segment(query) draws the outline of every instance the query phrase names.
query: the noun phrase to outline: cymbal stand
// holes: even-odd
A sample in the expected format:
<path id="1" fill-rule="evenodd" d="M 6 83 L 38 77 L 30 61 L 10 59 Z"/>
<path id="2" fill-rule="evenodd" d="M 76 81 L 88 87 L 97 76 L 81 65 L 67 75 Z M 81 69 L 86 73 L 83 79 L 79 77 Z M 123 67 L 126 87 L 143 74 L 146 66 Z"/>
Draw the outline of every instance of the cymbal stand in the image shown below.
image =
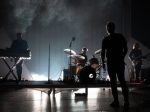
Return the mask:
<path id="1" fill-rule="evenodd" d="M 73 37 L 70 42 L 69 46 L 70 52 L 69 65 L 69 74 L 70 72 L 69 76 L 70 75 L 68 79 L 71 80 L 72 80 L 73 76 L 72 76 L 71 63 L 72 59 L 71 61 L 71 53 L 72 43 L 75 39 L 75 37 Z"/>
<path id="2" fill-rule="evenodd" d="M 72 78 L 71 63 L 71 51 L 72 43 L 72 39 L 69 45 L 70 52 L 69 63 L 69 75 L 68 79 L 71 80 Z"/>
<path id="3" fill-rule="evenodd" d="M 51 83 L 50 78 L 50 42 L 49 45 L 49 50 L 48 63 L 48 82 Z"/>

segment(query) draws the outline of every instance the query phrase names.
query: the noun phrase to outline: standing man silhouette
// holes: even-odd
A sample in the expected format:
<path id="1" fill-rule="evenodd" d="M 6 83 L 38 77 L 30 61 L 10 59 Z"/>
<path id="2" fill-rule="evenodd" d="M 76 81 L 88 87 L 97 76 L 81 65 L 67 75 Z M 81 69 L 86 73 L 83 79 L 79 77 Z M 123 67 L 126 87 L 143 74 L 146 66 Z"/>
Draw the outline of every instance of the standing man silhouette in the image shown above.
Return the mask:
<path id="1" fill-rule="evenodd" d="M 107 60 L 107 67 L 111 85 L 112 93 L 114 100 L 110 105 L 110 106 L 114 107 L 118 107 L 119 105 L 118 95 L 117 86 L 117 80 L 116 76 L 117 76 L 121 86 L 123 95 L 124 97 L 124 107 L 128 107 L 129 106 L 128 93 L 128 88 L 126 84 L 124 73 L 125 69 L 125 66 L 124 59 L 126 55 L 128 50 L 127 46 L 127 42 L 123 35 L 119 34 L 120 33 L 115 33 L 115 24 L 113 22 L 109 22 L 106 24 L 106 28 L 107 36 L 103 39 L 102 44 L 102 50 L 101 55 L 103 67 L 104 71 L 106 69 L 105 66 L 105 57 Z"/>
<path id="2" fill-rule="evenodd" d="M 22 33 L 19 32 L 15 35 L 17 36 L 17 40 L 16 38 L 12 43 L 11 47 L 12 51 L 14 51 L 16 53 L 22 53 L 28 50 L 29 46 L 28 48 L 28 44 L 26 40 L 22 39 Z M 17 74 L 18 78 L 18 81 L 22 81 L 21 80 L 22 71 L 23 59 L 20 59 L 18 56 L 16 59 L 15 57 L 15 62 L 17 62 L 16 69 Z"/>

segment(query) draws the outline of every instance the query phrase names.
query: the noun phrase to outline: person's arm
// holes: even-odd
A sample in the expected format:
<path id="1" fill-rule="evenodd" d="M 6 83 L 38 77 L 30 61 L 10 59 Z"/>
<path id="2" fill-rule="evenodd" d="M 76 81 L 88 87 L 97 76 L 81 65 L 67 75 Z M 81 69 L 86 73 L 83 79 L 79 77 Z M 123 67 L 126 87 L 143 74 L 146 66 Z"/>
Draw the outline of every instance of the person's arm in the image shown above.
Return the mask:
<path id="1" fill-rule="evenodd" d="M 15 47 L 16 45 L 16 41 L 14 40 L 11 44 L 10 48 L 13 49 L 17 47 Z"/>
<path id="2" fill-rule="evenodd" d="M 28 44 L 26 40 L 24 40 L 24 44 L 25 42 L 24 47 L 26 50 L 29 50 L 29 48 Z"/>
<path id="3" fill-rule="evenodd" d="M 106 52 L 104 40 L 103 38 L 102 45 L 101 58 L 102 62 L 102 66 L 105 71 L 105 54 Z"/>
<path id="4" fill-rule="evenodd" d="M 87 64 L 88 60 L 87 55 L 85 55 L 85 64 Z"/>
<path id="5" fill-rule="evenodd" d="M 131 50 L 128 57 L 130 61 L 134 60 L 132 58 L 132 52 Z"/>
<path id="6" fill-rule="evenodd" d="M 140 50 L 140 59 L 142 60 L 144 58 L 142 52 L 141 48 Z"/>
<path id="7" fill-rule="evenodd" d="M 127 41 L 124 37 L 124 57 L 125 57 L 128 51 L 127 42 Z"/>

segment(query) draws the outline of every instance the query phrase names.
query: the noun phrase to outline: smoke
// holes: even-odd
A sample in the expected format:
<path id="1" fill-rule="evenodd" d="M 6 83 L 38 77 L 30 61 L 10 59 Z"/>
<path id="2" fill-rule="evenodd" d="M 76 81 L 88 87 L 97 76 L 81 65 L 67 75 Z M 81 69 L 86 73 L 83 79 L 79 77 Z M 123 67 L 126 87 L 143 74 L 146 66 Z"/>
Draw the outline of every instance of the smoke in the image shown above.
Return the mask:
<path id="1" fill-rule="evenodd" d="M 107 20 L 118 21 L 116 22 L 121 23 L 121 19 L 122 9 L 119 5 L 123 2 L 119 0 L 0 0 L 0 4 L 1 8 L 0 14 L 2 18 L 0 18 L 1 21 L 0 28 L 4 28 L 8 34 L 8 37 L 12 39 L 16 32 L 22 32 L 26 35 L 23 35 L 26 39 L 29 44 L 30 50 L 31 48 L 33 58 L 29 62 L 27 65 L 31 72 L 38 74 L 47 74 L 48 46 L 50 42 L 51 48 L 51 71 L 52 77 L 56 78 L 59 74 L 62 69 L 68 67 L 68 59 L 62 50 L 69 47 L 69 44 L 72 37 L 76 37 L 76 41 L 72 45 L 73 50 L 77 52 L 84 46 L 89 48 L 88 54 L 89 58 L 94 51 L 100 48 L 101 37 L 104 37 L 105 24 Z"/>
<path id="2" fill-rule="evenodd" d="M 6 0 L 8 1 L 2 0 L 1 2 L 2 6 L 4 6 L 6 7 L 2 7 L 1 15 L 4 15 L 3 20 L 7 19 L 4 26 L 7 28 L 8 32 L 12 33 L 19 32 L 24 32 L 24 34 L 31 25 L 32 27 L 33 22 L 35 21 L 46 27 L 54 21 L 58 21 L 59 22 L 63 21 L 67 23 L 66 24 L 70 25 L 71 23 L 73 26 L 78 25 L 79 25 L 79 23 L 85 22 L 89 20 L 94 17 L 95 18 L 93 15 L 97 12 L 98 12 L 100 16 L 103 10 L 102 10 L 107 8 L 103 8 L 107 6 L 109 8 L 114 1 L 115 0 L 104 1 L 106 0 L 96 0 L 92 2 L 89 0 Z M 99 17 L 96 13 L 97 18 L 99 18 Z"/>
<path id="3" fill-rule="evenodd" d="M 40 0 L 9 0 L 8 4 L 10 4 L 13 8 L 13 9 L 10 13 L 9 11 L 8 18 L 8 22 L 9 26 L 8 26 L 10 30 L 13 30 L 13 32 L 17 32 L 19 31 L 24 33 L 25 31 L 26 33 L 26 29 L 31 26 L 33 21 L 36 16 L 36 12 L 42 1 Z"/>

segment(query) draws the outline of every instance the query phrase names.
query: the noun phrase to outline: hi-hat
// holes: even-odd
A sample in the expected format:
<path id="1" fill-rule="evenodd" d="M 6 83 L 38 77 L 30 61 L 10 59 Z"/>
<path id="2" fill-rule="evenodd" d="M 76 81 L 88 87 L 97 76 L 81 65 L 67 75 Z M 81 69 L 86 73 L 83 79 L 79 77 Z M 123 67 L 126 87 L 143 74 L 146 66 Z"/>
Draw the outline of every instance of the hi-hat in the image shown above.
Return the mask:
<path id="1" fill-rule="evenodd" d="M 71 55 L 68 57 L 70 57 L 74 59 L 78 59 L 76 60 L 80 59 L 78 60 L 84 60 L 86 58 L 84 56 L 80 55 Z"/>
<path id="2" fill-rule="evenodd" d="M 67 54 L 72 55 L 76 55 L 76 52 L 70 49 L 64 49 L 64 52 Z"/>
<path id="3" fill-rule="evenodd" d="M 100 54 L 101 53 L 101 49 L 97 50 L 96 49 L 95 54 Z"/>

